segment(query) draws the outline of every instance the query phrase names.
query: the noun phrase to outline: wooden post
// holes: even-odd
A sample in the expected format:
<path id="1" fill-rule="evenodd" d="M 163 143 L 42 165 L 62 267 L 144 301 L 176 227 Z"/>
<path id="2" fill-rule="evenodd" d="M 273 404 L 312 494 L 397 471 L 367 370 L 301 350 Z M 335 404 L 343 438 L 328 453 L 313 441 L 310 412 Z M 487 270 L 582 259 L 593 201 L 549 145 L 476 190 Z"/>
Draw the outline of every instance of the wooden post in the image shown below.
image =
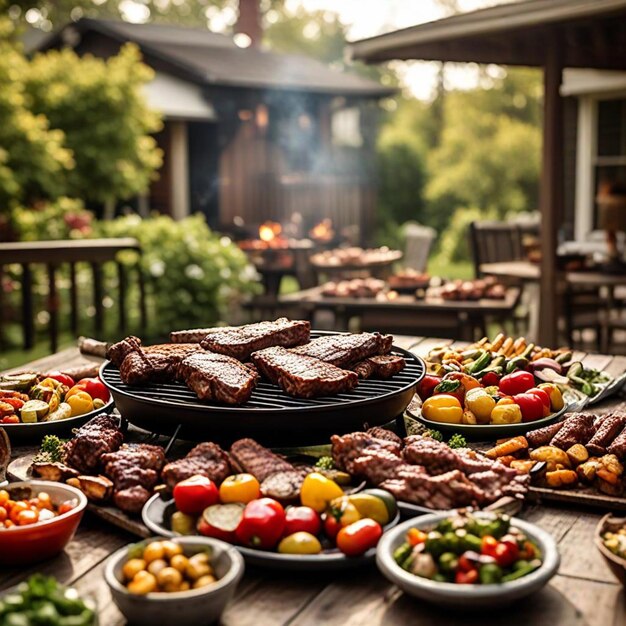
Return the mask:
<path id="1" fill-rule="evenodd" d="M 538 341 L 544 346 L 555 347 L 558 342 L 558 323 L 559 305 L 557 259 L 558 231 L 563 215 L 563 132 L 562 99 L 559 92 L 562 79 L 563 64 L 559 39 L 556 34 L 547 42 L 546 59 L 544 69 L 544 110 L 543 133 L 543 156 L 540 195 L 541 223 L 541 263 Z"/>

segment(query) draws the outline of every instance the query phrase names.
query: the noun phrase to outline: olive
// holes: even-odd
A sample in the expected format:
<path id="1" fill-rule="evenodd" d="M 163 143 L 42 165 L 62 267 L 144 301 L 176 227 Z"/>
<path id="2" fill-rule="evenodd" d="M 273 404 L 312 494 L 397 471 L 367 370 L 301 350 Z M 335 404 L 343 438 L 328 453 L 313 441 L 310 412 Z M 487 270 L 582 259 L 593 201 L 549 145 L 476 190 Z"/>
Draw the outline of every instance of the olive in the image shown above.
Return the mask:
<path id="1" fill-rule="evenodd" d="M 152 561 L 148 564 L 147 571 L 156 576 L 158 576 L 160 571 L 168 566 L 168 563 L 163 559 L 157 559 Z"/>
<path id="2" fill-rule="evenodd" d="M 146 569 L 146 562 L 142 559 L 137 558 L 133 558 L 128 560 L 124 565 L 122 569 L 123 576 L 127 580 L 132 580 L 138 572 Z"/>
<path id="3" fill-rule="evenodd" d="M 157 576 L 157 581 L 160 587 L 165 591 L 177 591 L 183 579 L 180 571 L 172 567 L 169 566 L 162 569 Z"/>
<path id="4" fill-rule="evenodd" d="M 158 559 L 163 559 L 165 555 L 164 549 L 161 541 L 156 541 L 147 545 L 144 550 L 143 555 L 144 560 L 148 563 Z"/>
<path id="5" fill-rule="evenodd" d="M 208 555 L 205 553 L 199 553 L 189 558 L 186 573 L 188 577 L 195 581 L 203 576 L 211 573 L 211 569 L 209 564 Z"/>
<path id="6" fill-rule="evenodd" d="M 142 595 L 153 592 L 157 589 L 157 581 L 155 576 L 144 570 L 137 573 L 127 587 L 128 591 L 133 594 Z"/>
<path id="7" fill-rule="evenodd" d="M 182 535 L 191 535 L 195 533 L 195 519 L 192 515 L 187 515 L 179 511 L 173 513 L 171 520 L 171 527 L 172 531 Z"/>
<path id="8" fill-rule="evenodd" d="M 212 575 L 204 575 L 199 578 L 194 582 L 193 587 L 195 589 L 201 588 L 212 584 L 216 582 L 216 578 Z"/>
<path id="9" fill-rule="evenodd" d="M 183 554 L 178 554 L 171 557 L 170 562 L 170 566 L 178 570 L 182 573 L 186 571 L 189 561 L 189 559 Z"/>
<path id="10" fill-rule="evenodd" d="M 178 543 L 170 540 L 166 540 L 161 542 L 163 548 L 166 556 L 169 560 L 176 555 L 181 555 L 183 552 L 183 547 Z"/>

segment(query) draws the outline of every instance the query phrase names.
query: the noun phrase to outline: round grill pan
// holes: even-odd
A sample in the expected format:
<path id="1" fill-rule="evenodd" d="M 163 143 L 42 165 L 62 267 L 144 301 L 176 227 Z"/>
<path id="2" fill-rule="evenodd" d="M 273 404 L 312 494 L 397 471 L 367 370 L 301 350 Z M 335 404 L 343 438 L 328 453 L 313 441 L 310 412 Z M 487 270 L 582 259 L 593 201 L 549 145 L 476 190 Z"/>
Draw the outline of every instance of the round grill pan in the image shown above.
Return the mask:
<path id="1" fill-rule="evenodd" d="M 403 356 L 407 363 L 405 369 L 389 380 L 361 380 L 354 390 L 333 396 L 310 399 L 292 398 L 276 386 L 264 381 L 259 383 L 246 404 L 234 407 L 200 401 L 183 383 L 177 382 L 135 386 L 126 385 L 121 381 L 118 368 L 108 361 L 101 366 L 100 377 L 109 389 L 122 416 L 134 425 L 152 432 L 169 435 L 180 425 L 179 437 L 192 440 L 228 440 L 249 436 L 269 444 L 299 443 L 325 441 L 332 434 L 341 434 L 361 429 L 365 426 L 382 425 L 392 420 L 404 411 L 413 397 L 417 385 L 425 373 L 425 365 L 422 359 L 403 349 L 394 346 L 391 353 Z M 311 338 L 337 333 L 312 331 Z"/>

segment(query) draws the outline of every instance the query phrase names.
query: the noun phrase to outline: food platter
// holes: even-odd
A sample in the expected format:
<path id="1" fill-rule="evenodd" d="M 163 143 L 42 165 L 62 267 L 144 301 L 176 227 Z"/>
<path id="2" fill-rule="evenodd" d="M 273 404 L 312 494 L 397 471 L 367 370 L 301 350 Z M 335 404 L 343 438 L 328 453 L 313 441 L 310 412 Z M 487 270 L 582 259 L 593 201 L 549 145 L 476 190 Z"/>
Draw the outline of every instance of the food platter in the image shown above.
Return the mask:
<path id="1" fill-rule="evenodd" d="M 236 407 L 204 402 L 183 384 L 178 382 L 150 384 L 139 387 L 127 385 L 121 381 L 118 368 L 108 361 L 100 368 L 100 377 L 110 391 L 118 409 L 130 423 L 152 432 L 171 434 L 180 427 L 179 437 L 194 440 L 238 437 L 242 433 L 272 444 L 295 442 L 302 444 L 327 439 L 329 435 L 363 428 L 364 424 L 381 425 L 402 414 L 412 399 L 417 385 L 425 375 L 425 364 L 421 358 L 404 349 L 394 346 L 391 353 L 405 358 L 406 368 L 388 380 L 369 379 L 361 381 L 356 389 L 329 397 L 305 399 L 288 396 L 280 388 L 267 382 L 260 382 L 247 403 Z M 311 338 L 338 333 L 312 331 Z"/>
<path id="2" fill-rule="evenodd" d="M 234 546 L 242 555 L 248 564 L 273 569 L 296 571 L 321 571 L 350 569 L 375 562 L 376 548 L 372 548 L 359 557 L 347 557 L 336 548 L 326 550 L 322 553 L 313 555 L 295 554 L 282 554 L 255 549 L 242 546 Z M 169 528 L 169 518 L 175 509 L 173 498 L 169 497 L 165 498 L 156 493 L 146 504 L 142 513 L 142 518 L 146 526 L 155 534 L 167 537 L 174 537 L 178 535 Z M 400 519 L 400 512 L 384 527 L 385 532 L 396 525 Z"/>

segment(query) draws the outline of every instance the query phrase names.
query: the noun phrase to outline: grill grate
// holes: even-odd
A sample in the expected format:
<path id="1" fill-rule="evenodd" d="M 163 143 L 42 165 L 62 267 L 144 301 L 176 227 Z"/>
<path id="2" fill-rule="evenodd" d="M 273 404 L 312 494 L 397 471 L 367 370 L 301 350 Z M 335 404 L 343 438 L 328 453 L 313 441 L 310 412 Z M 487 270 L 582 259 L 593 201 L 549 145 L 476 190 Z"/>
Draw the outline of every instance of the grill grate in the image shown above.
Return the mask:
<path id="1" fill-rule="evenodd" d="M 406 362 L 406 368 L 389 380 L 360 380 L 356 388 L 348 392 L 326 397 L 310 399 L 294 398 L 286 394 L 278 387 L 262 380 L 255 388 L 249 401 L 242 405 L 235 407 L 221 405 L 199 400 L 193 392 L 180 382 L 162 383 L 143 386 L 131 386 L 121 382 L 119 370 L 109 362 L 101 370 L 101 378 L 112 391 L 144 401 L 193 409 L 202 409 L 229 413 L 277 411 L 300 411 L 332 409 L 338 409 L 345 405 L 369 403 L 373 400 L 381 400 L 405 392 L 416 384 L 423 377 L 425 370 L 423 361 L 408 351 L 394 347 L 392 353 L 403 357 Z M 312 338 L 326 333 L 312 331 Z"/>

